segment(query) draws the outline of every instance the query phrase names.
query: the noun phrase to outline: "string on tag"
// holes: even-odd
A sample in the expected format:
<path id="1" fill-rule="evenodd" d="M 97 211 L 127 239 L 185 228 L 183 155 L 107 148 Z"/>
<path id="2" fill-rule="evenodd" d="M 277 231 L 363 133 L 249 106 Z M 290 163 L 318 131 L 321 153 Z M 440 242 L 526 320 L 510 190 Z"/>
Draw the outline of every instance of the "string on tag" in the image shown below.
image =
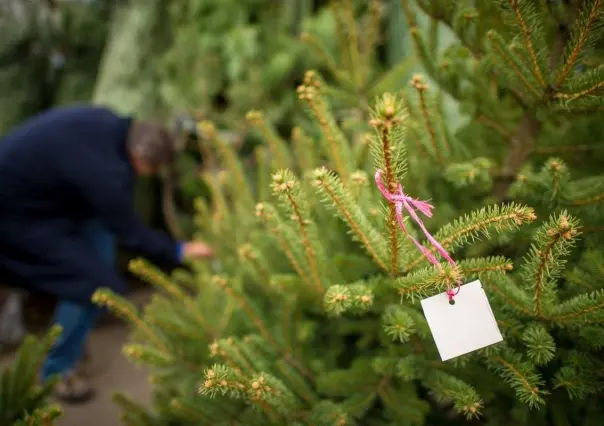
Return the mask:
<path id="1" fill-rule="evenodd" d="M 433 206 L 429 203 L 411 198 L 404 193 L 401 183 L 397 184 L 397 193 L 391 193 L 386 189 L 382 179 L 383 170 L 378 170 L 375 175 L 375 181 L 377 186 L 384 198 L 395 205 L 397 221 L 404 234 L 408 237 L 430 262 L 439 269 L 442 269 L 436 257 L 423 245 L 408 232 L 403 219 L 403 210 L 406 210 L 410 216 L 422 230 L 427 239 L 442 257 L 453 267 L 457 267 L 456 263 L 449 254 L 434 237 L 430 234 L 417 214 L 416 209 L 428 217 L 432 217 L 432 212 Z M 458 280 L 456 291 L 449 287 L 446 292 L 450 303 L 454 303 L 453 297 L 459 293 L 462 280 Z"/>

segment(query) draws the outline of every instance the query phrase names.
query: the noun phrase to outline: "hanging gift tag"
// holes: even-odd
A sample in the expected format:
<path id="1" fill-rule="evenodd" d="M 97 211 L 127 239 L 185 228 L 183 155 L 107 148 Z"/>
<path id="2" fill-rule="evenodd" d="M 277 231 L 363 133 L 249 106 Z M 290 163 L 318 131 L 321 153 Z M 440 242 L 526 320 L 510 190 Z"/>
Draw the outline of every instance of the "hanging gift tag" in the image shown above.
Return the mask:
<path id="1" fill-rule="evenodd" d="M 503 339 L 486 295 L 479 280 L 477 280 L 462 286 L 454 298 L 454 304 L 450 304 L 446 292 L 436 295 L 421 301 L 422 308 L 442 361 L 448 360 L 502 341 Z"/>

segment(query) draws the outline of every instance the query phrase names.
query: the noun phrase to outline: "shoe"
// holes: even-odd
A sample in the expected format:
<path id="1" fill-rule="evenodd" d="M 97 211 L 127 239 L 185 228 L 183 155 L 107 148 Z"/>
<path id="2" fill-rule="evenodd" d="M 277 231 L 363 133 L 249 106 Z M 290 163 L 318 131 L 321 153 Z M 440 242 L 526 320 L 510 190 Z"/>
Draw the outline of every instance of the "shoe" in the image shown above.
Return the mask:
<path id="1" fill-rule="evenodd" d="M 86 375 L 76 370 L 77 371 L 70 372 L 63 376 L 56 385 L 54 390 L 56 398 L 68 404 L 80 404 L 88 402 L 94 397 L 95 393 L 94 389 L 92 388 Z"/>

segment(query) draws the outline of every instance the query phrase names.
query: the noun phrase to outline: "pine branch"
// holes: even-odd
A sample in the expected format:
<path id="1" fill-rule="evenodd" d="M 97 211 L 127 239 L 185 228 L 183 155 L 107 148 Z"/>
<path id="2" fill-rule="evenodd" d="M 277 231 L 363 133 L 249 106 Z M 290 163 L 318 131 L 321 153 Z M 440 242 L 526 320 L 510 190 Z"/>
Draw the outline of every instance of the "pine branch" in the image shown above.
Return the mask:
<path id="1" fill-rule="evenodd" d="M 540 56 L 545 53 L 542 47 L 539 52 L 535 47 L 536 40 L 544 40 L 545 36 L 543 32 L 543 24 L 538 14 L 535 9 L 535 4 L 530 0 L 507 0 L 511 7 L 515 18 L 523 34 L 525 45 L 530 55 L 533 74 L 542 88 L 547 88 L 547 83 L 543 75 L 544 71 Z M 530 19 L 530 25 L 526 20 Z"/>
<path id="2" fill-rule="evenodd" d="M 356 92 L 356 86 L 349 72 L 351 68 L 346 66 L 340 67 L 322 43 L 320 39 L 306 32 L 302 32 L 300 35 L 300 40 L 309 45 L 321 58 L 329 71 L 341 85 L 352 92 Z M 341 34 L 340 30 L 335 32 Z M 345 51 L 344 49 L 340 49 L 341 52 Z"/>
<path id="3" fill-rule="evenodd" d="M 92 302 L 97 305 L 106 307 L 113 313 L 121 317 L 142 331 L 150 341 L 153 341 L 160 350 L 165 353 L 169 353 L 169 351 L 164 343 L 159 337 L 157 333 L 153 332 L 141 318 L 135 306 L 130 302 L 108 289 L 99 289 L 92 295 Z"/>
<path id="4" fill-rule="evenodd" d="M 461 274 L 458 268 L 453 267 L 447 263 L 442 263 L 440 268 L 432 267 L 423 268 L 404 277 L 396 279 L 392 284 L 401 297 L 401 302 L 405 297 L 413 301 L 417 299 L 422 299 L 441 292 L 448 288 L 453 287 L 461 278 Z"/>
<path id="5" fill-rule="evenodd" d="M 268 156 L 269 151 L 267 147 L 259 145 L 255 148 L 254 152 L 255 160 L 257 181 L 256 194 L 257 201 L 266 201 L 269 197 L 269 193 L 270 185 L 269 187 L 270 169 L 270 160 Z"/>
<path id="6" fill-rule="evenodd" d="M 214 339 L 214 332 L 207 322 L 206 319 L 195 305 L 192 298 L 187 294 L 177 285 L 173 282 L 163 273 L 157 268 L 142 259 L 135 259 L 130 262 L 129 269 L 132 273 L 140 277 L 150 284 L 166 292 L 179 301 L 183 303 L 186 308 L 198 322 L 200 327 L 203 329 L 210 339 Z"/>
<path id="7" fill-rule="evenodd" d="M 361 283 L 360 284 L 340 285 L 333 285 L 328 288 L 324 296 L 324 300 L 323 305 L 326 312 L 331 315 L 335 316 L 339 316 L 347 312 L 355 314 L 361 314 L 367 312 L 373 304 L 374 296 L 371 290 L 365 285 Z"/>
<path id="8" fill-rule="evenodd" d="M 269 230 L 273 235 L 277 241 L 281 249 L 296 273 L 307 284 L 309 288 L 312 286 L 312 281 L 307 270 L 306 264 L 302 261 L 305 259 L 304 250 L 298 242 L 297 234 L 287 225 L 283 221 L 273 206 L 268 203 L 259 203 L 256 207 L 256 216 L 260 218 L 267 225 Z"/>
<path id="9" fill-rule="evenodd" d="M 335 171 L 339 174 L 345 185 L 353 168 L 353 161 L 351 149 L 345 137 L 337 125 L 332 115 L 327 106 L 327 103 L 320 91 L 322 83 L 314 71 L 308 71 L 305 76 L 303 85 L 298 87 L 298 96 L 307 103 L 320 126 L 323 137 L 326 142 L 327 153 L 334 166 Z"/>
<path id="10" fill-rule="evenodd" d="M 404 127 L 401 125 L 406 118 L 406 114 L 401 101 L 394 96 L 388 93 L 376 102 L 376 106 L 372 114 L 373 118 L 370 123 L 376 130 L 376 135 L 370 144 L 376 168 L 385 172 L 385 186 L 390 193 L 397 193 L 399 182 L 402 182 L 406 173 L 406 161 L 403 140 Z M 400 250 L 401 246 L 400 233 L 398 225 L 396 208 L 393 203 L 388 203 L 388 209 L 387 224 L 390 253 L 390 272 L 391 276 L 398 276 L 400 269 Z"/>
<path id="11" fill-rule="evenodd" d="M 492 231 L 498 232 L 516 229 L 520 225 L 534 221 L 536 217 L 533 209 L 512 203 L 507 205 L 486 207 L 472 213 L 456 220 L 453 223 L 443 226 L 435 235 L 436 240 L 440 242 L 443 247 L 451 252 L 458 248 L 471 242 L 478 238 L 481 234 L 489 238 Z M 425 256 L 420 254 L 408 264 L 406 270 L 410 271 L 425 260 Z M 434 254 L 437 250 L 432 246 L 429 251 Z"/>
<path id="12" fill-rule="evenodd" d="M 602 0 L 589 0 L 584 6 L 582 11 L 576 22 L 572 26 L 571 38 L 566 48 L 562 65 L 559 70 L 554 85 L 558 87 L 562 86 L 569 75 L 574 68 L 576 63 L 580 61 L 584 57 L 586 53 L 596 41 L 602 26 Z"/>
<path id="13" fill-rule="evenodd" d="M 437 402 L 444 403 L 453 402 L 454 409 L 465 416 L 467 420 L 475 419 L 480 417 L 484 403 L 474 388 L 468 384 L 457 378 L 444 372 L 434 369 L 432 369 L 427 378 L 423 382 L 436 396 Z"/>
<path id="14" fill-rule="evenodd" d="M 241 162 L 237 154 L 232 145 L 221 139 L 215 127 L 211 122 L 203 121 L 198 124 L 198 132 L 207 140 L 209 140 L 218 152 L 222 162 L 227 168 L 229 172 L 229 176 L 233 179 L 231 186 L 231 190 L 236 194 L 239 200 L 249 209 L 253 205 L 253 201 L 251 189 L 245 176 Z"/>
<path id="15" fill-rule="evenodd" d="M 279 349 L 279 346 L 267 327 L 261 317 L 260 311 L 254 303 L 240 291 L 230 282 L 229 278 L 217 275 L 212 278 L 213 283 L 224 290 L 225 293 L 234 298 L 239 304 L 239 305 L 259 331 L 263 338 L 272 345 L 275 349 Z"/>
<path id="16" fill-rule="evenodd" d="M 574 297 L 552 308 L 547 318 L 561 327 L 566 327 L 579 326 L 587 324 L 600 324 L 604 323 L 604 292 L 600 290 L 587 294 L 582 294 Z"/>
<path id="17" fill-rule="evenodd" d="M 351 0 L 344 0 L 339 2 L 335 2 L 336 8 L 339 6 L 340 10 L 339 12 L 343 14 L 346 27 L 346 33 L 347 37 L 346 50 L 348 51 L 350 59 L 350 67 L 349 69 L 355 83 L 358 88 L 362 87 L 361 75 L 359 72 L 362 66 L 361 61 L 361 53 L 359 49 L 359 34 L 355 17 L 353 4 Z"/>
<path id="18" fill-rule="evenodd" d="M 394 341 L 402 343 L 408 342 L 416 332 L 416 324 L 413 318 L 405 309 L 398 305 L 388 305 L 385 309 L 382 315 L 382 320 L 385 333 Z"/>
<path id="19" fill-rule="evenodd" d="M 428 85 L 422 82 L 421 76 L 415 75 L 410 83 L 417 91 L 424 124 L 429 134 L 433 152 L 439 164 L 443 164 L 444 160 L 440 148 L 437 137 L 436 131 L 432 122 L 426 101 L 425 95 Z"/>
<path id="20" fill-rule="evenodd" d="M 274 162 L 272 165 L 273 170 L 284 169 L 292 168 L 292 161 L 287 144 L 277 133 L 272 125 L 266 121 L 261 111 L 249 111 L 246 116 L 246 120 L 261 132 L 267 144 Z"/>
<path id="21" fill-rule="evenodd" d="M 590 355 L 572 351 L 566 359 L 562 366 L 555 375 L 553 381 L 554 389 L 564 388 L 567 392 L 571 401 L 585 399 L 589 396 L 604 391 L 604 382 L 600 376 L 592 372 L 599 368 Z"/>
<path id="22" fill-rule="evenodd" d="M 299 171 L 302 172 L 306 170 L 311 170 L 317 167 L 317 155 L 314 140 L 304 133 L 304 131 L 299 127 L 294 127 L 292 131 L 292 140 Z"/>
<path id="23" fill-rule="evenodd" d="M 249 266 L 250 272 L 254 280 L 261 284 L 265 284 L 271 282 L 271 272 L 267 262 L 262 255 L 261 251 L 256 249 L 253 245 L 247 243 L 239 247 L 238 252 L 239 258 L 243 264 Z"/>
<path id="24" fill-rule="evenodd" d="M 506 78 L 506 86 L 511 87 L 515 87 L 515 82 L 520 81 L 525 89 L 532 95 L 534 99 L 540 99 L 543 94 L 542 90 L 535 87 L 531 81 L 533 76 L 518 57 L 510 51 L 504 39 L 495 31 L 491 30 L 487 34 L 489 42 L 488 46 L 490 51 L 489 59 L 495 63 L 500 64 L 499 70 Z"/>
<path id="25" fill-rule="evenodd" d="M 535 243 L 531 247 L 523 268 L 524 279 L 534 291 L 534 314 L 538 317 L 545 315 L 549 305 L 555 303 L 555 281 L 560 275 L 565 262 L 562 258 L 567 255 L 579 233 L 577 220 L 564 212 L 558 217 L 554 216 L 539 229 L 534 238 Z"/>
<path id="26" fill-rule="evenodd" d="M 311 225 L 310 210 L 304 201 L 304 197 L 300 192 L 300 184 L 289 170 L 274 173 L 272 186 L 274 194 L 281 199 L 282 203 L 292 213 L 292 218 L 298 227 L 309 266 L 311 278 L 319 295 L 322 295 L 325 291 L 318 265 L 317 252 L 318 238 L 311 238 L 311 232 L 315 235 L 314 228 L 310 229 Z"/>
<path id="27" fill-rule="evenodd" d="M 528 404 L 532 408 L 536 408 L 541 405 L 545 404 L 544 396 L 549 393 L 542 389 L 544 382 L 533 366 L 529 363 L 523 360 L 521 356 L 515 353 L 512 350 L 508 349 L 499 355 L 487 357 L 486 360 L 488 367 L 500 375 L 505 382 L 513 388 L 521 402 Z"/>
<path id="28" fill-rule="evenodd" d="M 229 223 L 230 217 L 230 210 L 222 188 L 223 182 L 221 182 L 220 176 L 217 176 L 208 172 L 204 172 L 201 177 L 211 190 L 212 196 L 212 220 L 213 226 L 216 231 L 223 231 Z"/>
<path id="29" fill-rule="evenodd" d="M 488 291 L 489 295 L 493 294 L 495 297 L 500 298 L 504 305 L 511 308 L 524 316 L 531 317 L 534 315 L 532 309 L 534 305 L 531 298 L 523 289 L 519 288 L 509 276 L 501 275 L 496 275 L 489 277 L 483 277 L 481 281 L 483 285 Z"/>
<path id="30" fill-rule="evenodd" d="M 123 354 L 129 359 L 139 363 L 156 366 L 160 368 L 166 368 L 174 364 L 174 358 L 171 354 L 151 346 L 139 344 L 126 344 L 122 350 Z"/>
<path id="31" fill-rule="evenodd" d="M 442 263 L 439 268 L 431 266 L 421 269 L 410 274 L 393 282 L 393 286 L 403 298 L 409 298 L 413 300 L 416 298 L 424 298 L 440 292 L 457 284 L 459 280 L 468 280 L 477 277 L 482 279 L 490 277 L 495 274 L 504 274 L 512 269 L 512 263 L 503 257 L 490 257 L 488 258 L 478 258 L 461 261 L 454 267 L 447 263 Z"/>
<path id="32" fill-rule="evenodd" d="M 527 347 L 528 348 L 527 355 L 532 362 L 539 366 L 545 365 L 554 359 L 556 348 L 555 341 L 548 331 L 542 325 L 536 325 L 526 329 L 522 335 L 522 339 Z"/>
<path id="33" fill-rule="evenodd" d="M 324 196 L 324 201 L 332 205 L 337 214 L 347 223 L 355 239 L 361 242 L 366 251 L 378 266 L 387 273 L 388 267 L 385 260 L 386 256 L 386 243 L 379 233 L 365 216 L 358 205 L 355 199 L 349 193 L 336 175 L 323 168 L 314 171 L 315 183 Z"/>

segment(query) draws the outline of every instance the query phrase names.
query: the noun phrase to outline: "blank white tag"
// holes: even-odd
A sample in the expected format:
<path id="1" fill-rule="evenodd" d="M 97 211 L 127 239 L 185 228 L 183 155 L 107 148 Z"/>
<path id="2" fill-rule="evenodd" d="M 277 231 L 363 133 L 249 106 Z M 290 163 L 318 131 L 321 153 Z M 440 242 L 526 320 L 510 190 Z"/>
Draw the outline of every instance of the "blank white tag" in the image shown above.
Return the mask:
<path id="1" fill-rule="evenodd" d="M 503 339 L 486 295 L 479 280 L 461 286 L 459 293 L 454 298 L 455 304 L 451 306 L 446 292 L 431 297 L 421 301 L 422 308 L 433 337 L 442 360 L 445 361 L 474 351 L 502 341 Z"/>

